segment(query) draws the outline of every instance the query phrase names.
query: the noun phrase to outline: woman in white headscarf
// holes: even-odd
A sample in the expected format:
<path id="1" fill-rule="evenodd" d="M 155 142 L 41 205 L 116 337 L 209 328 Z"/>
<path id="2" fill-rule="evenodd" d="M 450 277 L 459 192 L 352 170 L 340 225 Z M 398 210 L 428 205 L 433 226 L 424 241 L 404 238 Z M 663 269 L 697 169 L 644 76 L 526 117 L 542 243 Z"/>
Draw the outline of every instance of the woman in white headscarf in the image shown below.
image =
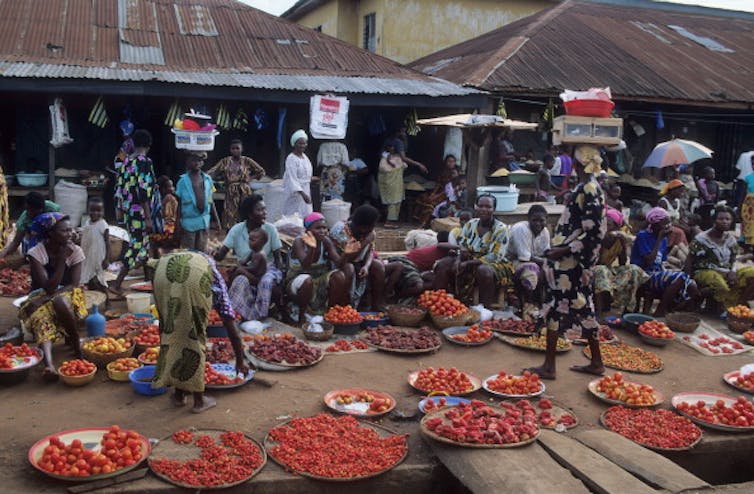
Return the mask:
<path id="1" fill-rule="evenodd" d="M 308 137 L 304 130 L 299 129 L 292 134 L 290 141 L 293 150 L 286 158 L 283 180 L 284 194 L 283 215 L 290 215 L 297 213 L 302 220 L 313 211 L 310 186 L 313 172 L 311 163 L 305 152 L 307 145 Z"/>

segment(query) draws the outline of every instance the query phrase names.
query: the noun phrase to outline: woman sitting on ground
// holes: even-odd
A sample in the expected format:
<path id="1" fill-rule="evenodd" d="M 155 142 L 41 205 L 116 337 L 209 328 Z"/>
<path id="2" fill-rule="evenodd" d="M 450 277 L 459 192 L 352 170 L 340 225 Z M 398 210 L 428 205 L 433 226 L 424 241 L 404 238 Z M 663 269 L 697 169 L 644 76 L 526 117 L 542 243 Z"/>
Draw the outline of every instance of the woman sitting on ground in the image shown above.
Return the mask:
<path id="1" fill-rule="evenodd" d="M 633 245 L 631 256 L 631 263 L 640 266 L 648 273 L 650 277 L 643 287 L 651 297 L 660 298 L 660 302 L 654 314 L 656 317 L 663 316 L 670 310 L 682 310 L 697 307 L 701 299 L 701 294 L 694 280 L 686 272 L 666 270 L 662 262 L 667 260 L 668 252 L 668 237 L 671 231 L 668 212 L 664 208 L 654 207 L 647 213 L 646 218 L 648 225 L 647 229 L 640 231 Z M 645 312 L 649 310 L 645 305 Z"/>
<path id="2" fill-rule="evenodd" d="M 498 288 L 512 290 L 513 284 L 512 280 L 513 270 L 512 265 L 504 259 L 508 242 L 508 227 L 502 222 L 494 218 L 493 213 L 496 207 L 496 198 L 486 193 L 477 197 L 475 208 L 476 218 L 468 222 L 462 230 L 458 239 L 459 257 L 448 257 L 439 262 L 435 270 L 436 274 L 434 285 L 436 289 L 445 289 L 455 294 L 466 303 L 473 303 L 474 288 L 478 289 L 479 303 L 489 307 L 495 302 Z M 516 297 L 509 292 L 509 301 L 514 305 L 518 304 Z"/>
<path id="3" fill-rule="evenodd" d="M 624 220 L 622 212 L 612 208 L 606 208 L 607 233 L 602 242 L 598 263 L 593 269 L 594 278 L 595 310 L 597 317 L 601 318 L 604 312 L 609 310 L 612 305 L 618 308 L 622 313 L 627 311 L 627 308 L 633 309 L 636 303 L 636 294 L 638 289 L 649 279 L 649 275 L 639 266 L 627 263 L 629 240 L 621 230 Z"/>
<path id="4" fill-rule="evenodd" d="M 330 305 L 348 305 L 351 301 L 349 287 L 354 274 L 352 265 L 346 261 L 344 256 L 338 253 L 334 243 L 328 236 L 327 224 L 323 214 L 314 211 L 304 219 L 305 233 L 294 240 L 290 255 L 290 264 L 285 284 L 289 293 L 298 307 L 298 323 L 303 324 L 306 320 L 306 313 L 315 314 L 323 314 Z"/>
<path id="5" fill-rule="evenodd" d="M 735 217 L 734 211 L 726 206 L 718 206 L 713 213 L 713 227 L 699 234 L 691 243 L 689 256 L 687 260 L 688 271 L 692 273 L 694 279 L 704 291 L 711 291 L 712 298 L 722 306 L 716 308 L 722 310 L 740 304 L 745 304 L 750 300 L 754 299 L 754 267 L 743 267 L 735 271 L 734 267 L 739 248 L 735 234 L 730 229 Z"/>
<path id="6" fill-rule="evenodd" d="M 46 364 L 44 375 L 46 380 L 57 380 L 58 376 L 52 356 L 52 344 L 62 338 L 71 345 L 77 358 L 81 358 L 81 353 L 77 323 L 87 315 L 85 296 L 80 284 L 82 268 L 85 257 L 81 248 L 72 242 L 73 229 L 68 216 L 52 212 L 37 215 L 31 226 L 32 230 L 40 232 L 42 241 L 29 250 L 27 255 L 31 267 L 32 289 L 28 300 L 19 308 L 19 318 L 32 333 L 42 348 Z"/>
<path id="7" fill-rule="evenodd" d="M 394 256 L 387 259 L 387 264 L 385 269 L 386 287 L 385 291 L 388 297 L 394 297 L 401 304 L 413 304 L 416 298 L 424 291 L 432 288 L 432 281 L 434 277 L 433 268 L 437 262 L 447 256 L 449 252 L 456 249 L 455 245 L 448 243 L 449 232 L 438 232 L 436 244 L 412 249 L 404 256 Z"/>

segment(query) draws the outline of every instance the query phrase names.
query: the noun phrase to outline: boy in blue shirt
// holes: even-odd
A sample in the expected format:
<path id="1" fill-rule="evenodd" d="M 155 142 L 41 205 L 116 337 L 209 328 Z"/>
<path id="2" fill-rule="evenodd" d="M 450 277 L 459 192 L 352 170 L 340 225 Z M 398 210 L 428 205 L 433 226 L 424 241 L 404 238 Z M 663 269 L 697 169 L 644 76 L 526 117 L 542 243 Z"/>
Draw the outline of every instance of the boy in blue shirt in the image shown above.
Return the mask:
<path id="1" fill-rule="evenodd" d="M 217 222 L 217 214 L 215 210 L 212 195 L 214 191 L 213 181 L 209 175 L 203 172 L 201 168 L 207 156 L 207 152 L 199 152 L 193 151 L 188 154 L 186 162 L 186 172 L 179 178 L 175 192 L 180 204 L 181 248 L 205 252 L 207 248 L 210 222 L 210 214 L 214 215 Z"/>

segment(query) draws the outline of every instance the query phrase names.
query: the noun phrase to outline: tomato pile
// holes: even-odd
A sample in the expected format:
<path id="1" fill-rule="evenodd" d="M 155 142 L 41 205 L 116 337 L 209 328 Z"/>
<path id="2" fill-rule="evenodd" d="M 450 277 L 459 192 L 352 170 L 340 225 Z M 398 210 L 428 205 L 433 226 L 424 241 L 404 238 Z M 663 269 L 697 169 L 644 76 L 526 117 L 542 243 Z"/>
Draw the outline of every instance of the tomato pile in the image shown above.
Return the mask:
<path id="1" fill-rule="evenodd" d="M 749 307 L 745 305 L 738 305 L 731 307 L 727 308 L 728 315 L 734 317 L 744 319 L 754 319 L 754 311 Z"/>
<path id="2" fill-rule="evenodd" d="M 369 343 L 378 347 L 397 350 L 424 350 L 431 349 L 441 346 L 441 341 L 439 334 L 428 327 L 423 327 L 418 330 L 410 329 L 406 330 L 397 328 L 392 326 L 380 326 L 368 330 L 364 339 Z"/>
<path id="3" fill-rule="evenodd" d="M 754 345 L 754 331 L 747 331 L 742 334 L 742 335 L 746 342 L 752 345 Z"/>
<path id="4" fill-rule="evenodd" d="M 337 417 L 324 413 L 311 417 L 294 419 L 271 430 L 268 436 L 279 444 L 269 450 L 270 454 L 289 469 L 327 478 L 346 479 L 367 476 L 391 468 L 403 458 L 408 449 L 406 435 L 392 435 L 381 439 L 375 430 L 361 425 L 356 419 L 348 415 Z"/>
<path id="5" fill-rule="evenodd" d="M 480 324 L 475 324 L 470 326 L 466 333 L 455 334 L 450 336 L 453 340 L 469 343 L 479 343 L 487 341 L 492 337 L 492 331 L 483 327 L 480 328 Z"/>
<path id="6" fill-rule="evenodd" d="M 424 425 L 435 434 L 459 443 L 490 444 L 512 444 L 526 441 L 536 436 L 539 431 L 535 410 L 520 411 L 513 409 L 495 410 L 479 400 L 472 400 L 469 404 L 461 403 L 442 412 L 442 417 L 434 417 L 423 421 Z"/>
<path id="7" fill-rule="evenodd" d="M 733 382 L 738 386 L 745 389 L 750 391 L 754 391 L 754 372 L 750 372 L 750 373 L 742 375 L 740 374 L 735 378 Z"/>
<path id="8" fill-rule="evenodd" d="M 96 365 L 86 360 L 79 359 L 68 361 L 64 361 L 59 369 L 59 373 L 66 376 L 82 376 L 91 374 L 96 371 Z"/>
<path id="9" fill-rule="evenodd" d="M 495 331 L 523 334 L 532 334 L 535 330 L 535 323 L 532 321 L 508 319 L 504 320 L 494 319 L 482 322 L 482 325 L 486 328 Z"/>
<path id="10" fill-rule="evenodd" d="M 690 446 L 701 436 L 702 432 L 692 421 L 671 411 L 662 409 L 654 410 L 645 408 L 639 409 L 632 409 L 621 406 L 613 406 L 604 413 L 604 424 L 611 430 L 635 442 L 652 447 L 671 449 L 686 448 Z"/>
<path id="11" fill-rule="evenodd" d="M 524 337 L 513 338 L 514 343 L 518 345 L 537 350 L 544 350 L 546 347 L 546 335 L 536 335 L 538 336 Z M 557 350 L 563 350 L 571 348 L 571 343 L 567 340 L 563 338 L 558 338 L 557 343 Z"/>
<path id="12" fill-rule="evenodd" d="M 683 340 L 695 344 L 713 354 L 731 354 L 738 350 L 744 349 L 744 346 L 739 342 L 723 336 L 712 338 L 706 333 L 702 333 L 697 337 L 692 337 L 687 335 L 682 337 Z"/>
<path id="13" fill-rule="evenodd" d="M 28 267 L 24 266 L 19 269 L 6 268 L 0 269 L 0 295 L 5 296 L 20 296 L 28 294 L 31 290 L 31 282 L 30 271 Z"/>
<path id="14" fill-rule="evenodd" d="M 216 309 L 211 309 L 209 315 L 208 321 L 208 325 L 213 326 L 223 326 L 223 320 L 219 313 L 218 313 Z M 242 317 L 236 313 L 235 317 L 236 321 L 241 321 Z"/>
<path id="15" fill-rule="evenodd" d="M 438 398 L 428 398 L 424 405 L 424 413 L 429 413 L 444 407 L 447 405 L 447 400 L 443 396 Z"/>
<path id="16" fill-rule="evenodd" d="M 115 371 L 122 372 L 130 371 L 137 368 L 141 366 L 140 362 L 135 358 L 130 357 L 128 358 L 119 358 L 107 365 L 108 369 Z"/>
<path id="17" fill-rule="evenodd" d="M 663 368 L 663 363 L 659 356 L 653 353 L 640 348 L 622 344 L 600 344 L 600 349 L 604 366 L 630 371 L 644 373 L 657 372 Z M 591 358 L 591 352 L 587 346 L 583 353 L 589 358 Z"/>
<path id="18" fill-rule="evenodd" d="M 467 374 L 453 367 L 448 369 L 441 367 L 436 369 L 430 367 L 420 370 L 415 380 L 411 385 L 423 392 L 429 393 L 434 392 L 446 392 L 452 395 L 468 393 L 474 389 L 474 385 Z"/>
<path id="19" fill-rule="evenodd" d="M 211 363 L 227 363 L 235 359 L 235 353 L 230 342 L 230 338 L 209 338 L 208 350 L 206 354 L 207 361 Z"/>
<path id="20" fill-rule="evenodd" d="M 143 352 L 139 355 L 138 359 L 143 363 L 147 365 L 152 365 L 156 364 L 159 355 L 159 351 L 160 351 L 159 347 L 149 347 Z"/>
<path id="21" fill-rule="evenodd" d="M 422 293 L 418 298 L 418 304 L 423 307 L 429 310 L 431 314 L 438 316 L 449 317 L 454 317 L 466 313 L 470 309 L 443 289 L 440 290 L 428 290 Z"/>
<path id="22" fill-rule="evenodd" d="M 335 305 L 328 309 L 324 316 L 325 321 L 335 324 L 358 324 L 362 322 L 364 318 L 361 314 L 349 305 L 345 306 Z"/>
<path id="23" fill-rule="evenodd" d="M 100 337 L 83 342 L 82 348 L 90 352 L 101 354 L 105 354 L 122 353 L 131 348 L 131 341 L 124 338 Z"/>
<path id="24" fill-rule="evenodd" d="M 335 398 L 335 402 L 339 405 L 347 405 L 360 402 L 369 403 L 369 408 L 367 413 L 385 413 L 393 404 L 392 400 L 388 398 L 380 398 L 375 396 L 368 392 L 364 391 L 356 394 L 355 395 L 346 393 L 337 395 Z"/>
<path id="25" fill-rule="evenodd" d="M 348 352 L 358 350 L 364 350 L 370 348 L 367 344 L 360 340 L 353 340 L 351 341 L 343 339 L 337 339 L 333 344 L 326 347 L 325 351 L 330 353 L 343 352 Z"/>
<path id="26" fill-rule="evenodd" d="M 362 314 L 363 319 L 368 320 L 376 321 L 378 320 L 385 319 L 386 315 L 382 312 L 376 312 L 378 313 Z"/>
<path id="27" fill-rule="evenodd" d="M 675 333 L 666 325 L 662 322 L 655 320 L 647 321 L 641 324 L 638 329 L 639 333 L 651 338 L 666 339 L 672 339 L 675 337 Z"/>
<path id="28" fill-rule="evenodd" d="M 159 328 L 157 324 L 152 324 L 147 328 L 143 330 L 134 337 L 134 342 L 139 345 L 149 347 L 156 346 L 160 344 L 160 339 Z"/>
<path id="29" fill-rule="evenodd" d="M 286 363 L 290 365 L 310 365 L 319 359 L 322 354 L 319 348 L 308 345 L 291 334 L 287 333 L 286 334 L 276 335 L 271 337 L 266 335 L 257 336 L 249 346 L 249 350 L 257 357 L 268 362 L 275 363 Z"/>
<path id="30" fill-rule="evenodd" d="M 0 369 L 12 369 L 22 364 L 32 362 L 32 359 L 39 359 L 39 354 L 25 343 L 19 346 L 14 346 L 8 342 L 0 350 Z"/>
<path id="31" fill-rule="evenodd" d="M 597 391 L 604 393 L 606 397 L 612 400 L 620 401 L 630 405 L 641 405 L 639 406 L 653 405 L 656 401 L 653 386 L 625 381 L 624 382 L 622 373 L 617 372 L 612 376 L 605 376 L 600 379 L 597 384 Z"/>
<path id="32" fill-rule="evenodd" d="M 205 385 L 228 385 L 237 384 L 243 382 L 244 378 L 238 375 L 232 378 L 222 373 L 217 371 L 212 367 L 210 363 L 205 363 Z"/>
<path id="33" fill-rule="evenodd" d="M 718 399 L 713 405 L 701 400 L 691 404 L 685 401 L 678 404 L 677 408 L 684 413 L 706 422 L 736 427 L 754 427 L 754 404 L 742 396 L 737 398 L 732 406 L 728 406 L 724 400 Z"/>
<path id="34" fill-rule="evenodd" d="M 521 413 L 529 416 L 533 415 L 537 418 L 539 426 L 547 428 L 554 428 L 560 424 L 567 428 L 576 425 L 576 419 L 571 413 L 563 412 L 556 416 L 552 411 L 553 405 L 550 399 L 543 398 L 535 404 L 526 399 L 519 400 L 515 404 L 505 401 L 501 402 L 500 406 L 510 411 L 518 410 Z"/>
<path id="35" fill-rule="evenodd" d="M 77 439 L 66 445 L 56 436 L 51 437 L 40 459 L 37 464 L 42 470 L 59 475 L 75 477 L 85 477 L 93 475 L 110 473 L 135 464 L 142 459 L 142 440 L 140 435 L 132 430 L 122 430 L 116 425 L 112 425 L 102 438 L 99 451 L 85 448 L 81 441 Z"/>
<path id="36" fill-rule="evenodd" d="M 539 378 L 538 374 L 525 370 L 521 376 L 512 375 L 508 374 L 504 371 L 500 371 L 496 377 L 485 382 L 487 386 L 490 390 L 500 393 L 511 395 L 532 395 L 539 392 L 542 388 L 542 384 Z"/>
<path id="37" fill-rule="evenodd" d="M 215 487 L 239 482 L 249 478 L 262 463 L 263 459 L 261 452 L 258 446 L 241 432 L 223 432 L 220 436 L 220 444 L 216 443 L 215 439 L 207 435 L 201 435 L 193 441 L 193 444 L 201 449 L 198 458 L 182 461 L 163 458 L 150 459 L 150 466 L 154 471 L 169 478 L 175 482 L 196 487 Z M 186 445 L 192 444 L 193 435 L 190 431 L 178 431 L 173 436 L 173 442 Z"/>

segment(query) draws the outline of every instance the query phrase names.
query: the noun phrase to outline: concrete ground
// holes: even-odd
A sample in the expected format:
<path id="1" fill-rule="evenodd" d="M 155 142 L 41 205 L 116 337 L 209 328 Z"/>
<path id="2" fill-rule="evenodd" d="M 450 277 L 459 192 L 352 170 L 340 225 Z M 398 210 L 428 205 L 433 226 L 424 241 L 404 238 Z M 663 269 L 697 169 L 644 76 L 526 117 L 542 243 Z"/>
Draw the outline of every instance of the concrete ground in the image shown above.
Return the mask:
<path id="1" fill-rule="evenodd" d="M 234 391 L 216 392 L 218 407 L 200 415 L 171 407 L 167 396 L 147 397 L 134 394 L 129 384 L 109 381 L 102 370 L 91 384 L 81 388 L 71 388 L 61 383 L 47 384 L 42 382 L 40 365 L 24 383 L 0 388 L 0 436 L 5 440 L 0 455 L 0 491 L 17 493 L 34 492 L 62 492 L 68 484 L 49 479 L 29 466 L 27 455 L 29 447 L 42 437 L 62 430 L 115 424 L 137 430 L 148 437 L 162 438 L 181 428 L 195 427 L 241 429 L 261 441 L 269 429 L 291 416 L 307 416 L 326 410 L 321 399 L 328 390 L 349 387 L 366 387 L 391 393 L 399 402 L 398 409 L 414 410 L 420 398 L 406 383 L 407 373 L 428 366 L 454 366 L 483 378 L 501 370 L 516 372 L 523 367 L 541 363 L 543 354 L 510 347 L 496 339 L 484 346 L 467 348 L 445 342 L 440 351 L 433 355 L 405 356 L 377 352 L 327 356 L 316 366 L 301 370 L 277 373 L 260 371 L 258 376 L 275 383 L 271 388 L 253 383 Z M 666 396 L 665 408 L 673 394 L 684 391 L 707 391 L 739 395 L 721 380 L 722 374 L 754 361 L 751 352 L 737 356 L 706 357 L 679 343 L 674 342 L 664 348 L 654 349 L 664 360 L 666 369 L 655 375 L 629 375 L 634 379 L 651 384 Z M 706 480 L 715 483 L 753 481 L 754 434 L 727 434 L 705 430 L 704 439 L 694 451 L 675 454 L 669 457 Z M 387 492 L 399 489 L 408 492 L 454 492 L 460 489 L 432 457 L 418 430 L 417 421 L 397 422 L 385 419 L 381 422 L 397 431 L 411 433 L 409 458 L 397 469 L 381 477 L 358 484 L 358 492 Z M 579 346 L 558 357 L 558 380 L 547 382 L 547 393 L 574 410 L 584 428 L 599 427 L 598 416 L 608 406 L 589 395 L 586 386 L 591 377 L 568 371 L 568 366 L 587 362 Z M 317 482 L 290 475 L 270 461 L 261 474 L 250 483 L 255 492 L 337 492 L 354 489 L 354 485 Z M 109 492 L 181 492 L 149 474 L 145 478 Z M 17 324 L 11 299 L 0 299 L 0 333 Z M 644 346 L 636 337 L 619 332 L 626 343 Z M 68 350 L 58 345 L 55 356 L 61 360 L 69 356 Z M 250 492 L 247 484 L 229 492 Z M 488 400 L 489 396 L 480 390 L 475 397 Z M 720 322 L 711 321 L 714 326 L 723 327 Z"/>

